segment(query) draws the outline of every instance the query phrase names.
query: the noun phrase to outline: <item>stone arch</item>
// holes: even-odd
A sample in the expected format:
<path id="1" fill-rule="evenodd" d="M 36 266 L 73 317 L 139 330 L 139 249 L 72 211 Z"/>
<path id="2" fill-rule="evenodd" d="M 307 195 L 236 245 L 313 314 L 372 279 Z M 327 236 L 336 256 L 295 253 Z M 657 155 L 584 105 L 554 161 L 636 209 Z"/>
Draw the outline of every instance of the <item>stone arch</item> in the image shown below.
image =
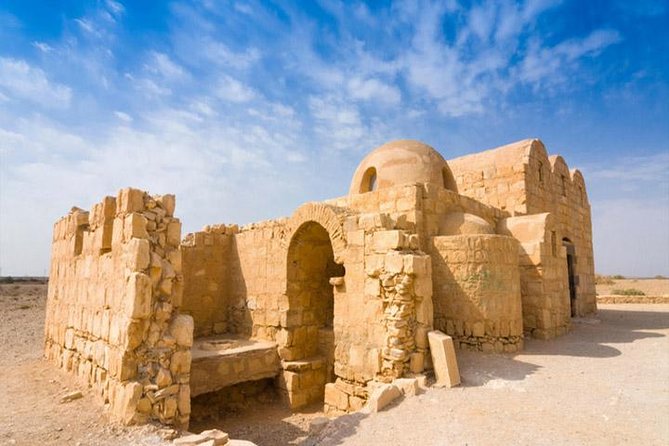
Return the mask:
<path id="1" fill-rule="evenodd" d="M 344 221 L 347 215 L 344 209 L 320 203 L 306 203 L 298 208 L 289 219 L 288 224 L 287 236 L 285 240 L 286 251 L 295 235 L 306 222 L 314 222 L 320 224 L 328 233 L 333 250 L 335 262 L 342 265 L 345 256 L 346 244 L 343 227 Z"/>

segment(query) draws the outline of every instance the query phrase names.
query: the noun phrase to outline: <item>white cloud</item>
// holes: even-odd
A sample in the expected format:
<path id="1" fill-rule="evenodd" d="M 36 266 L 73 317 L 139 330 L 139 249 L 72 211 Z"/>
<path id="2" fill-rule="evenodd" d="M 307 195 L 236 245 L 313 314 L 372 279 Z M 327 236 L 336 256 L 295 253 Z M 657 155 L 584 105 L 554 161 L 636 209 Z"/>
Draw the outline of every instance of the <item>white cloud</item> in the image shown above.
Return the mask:
<path id="1" fill-rule="evenodd" d="M 569 72 L 573 70 L 572 63 L 582 57 L 596 55 L 607 47 L 620 41 L 622 36 L 615 30 L 596 30 L 583 39 L 571 39 L 560 43 L 552 47 L 543 47 L 539 41 L 534 40 L 531 44 L 517 71 L 518 75 L 523 82 L 534 84 L 540 84 L 544 82 L 550 84 L 558 83 L 565 80 Z"/>
<path id="2" fill-rule="evenodd" d="M 44 53 L 49 53 L 53 51 L 53 47 L 44 42 L 35 41 L 31 44 L 39 50 Z"/>
<path id="3" fill-rule="evenodd" d="M 150 55 L 150 61 L 144 66 L 146 71 L 160 76 L 167 81 L 176 81 L 181 80 L 186 76 L 186 72 L 181 66 L 176 63 L 167 55 L 163 53 L 153 51 Z"/>
<path id="4" fill-rule="evenodd" d="M 253 88 L 230 76 L 226 75 L 221 75 L 214 90 L 217 97 L 221 98 L 221 99 L 235 103 L 241 103 L 248 102 L 254 99 L 257 95 Z"/>
<path id="5" fill-rule="evenodd" d="M 7 96 L 29 100 L 46 108 L 65 108 L 69 106 L 71 100 L 72 94 L 71 88 L 61 84 L 55 83 L 49 81 L 46 74 L 42 69 L 30 66 L 29 64 L 22 60 L 0 57 L 0 87 Z"/>
<path id="6" fill-rule="evenodd" d="M 202 53 L 213 63 L 218 65 L 229 66 L 238 69 L 247 69 L 260 59 L 261 55 L 259 50 L 252 47 L 240 52 L 232 51 L 228 46 L 221 42 L 208 37 L 205 37 L 200 43 L 202 49 Z"/>
<path id="7" fill-rule="evenodd" d="M 133 118 L 128 114 L 124 112 L 119 111 L 115 111 L 114 114 L 117 118 L 124 122 L 129 123 L 133 121 Z"/>
<path id="8" fill-rule="evenodd" d="M 355 99 L 368 100 L 372 100 L 392 105 L 398 104 L 401 100 L 401 92 L 397 87 L 373 78 L 369 79 L 353 78 L 348 81 L 348 89 L 351 96 Z"/>

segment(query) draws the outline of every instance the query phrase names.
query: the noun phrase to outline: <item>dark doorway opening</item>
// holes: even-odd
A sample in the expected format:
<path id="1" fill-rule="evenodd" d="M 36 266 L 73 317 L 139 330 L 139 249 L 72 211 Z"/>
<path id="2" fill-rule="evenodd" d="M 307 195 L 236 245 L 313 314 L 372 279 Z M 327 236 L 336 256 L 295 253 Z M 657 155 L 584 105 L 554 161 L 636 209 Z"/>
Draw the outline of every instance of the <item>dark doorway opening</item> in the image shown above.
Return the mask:
<path id="1" fill-rule="evenodd" d="M 295 359 L 305 359 L 320 356 L 326 360 L 325 383 L 334 382 L 334 292 L 329 278 L 344 276 L 344 266 L 335 262 L 333 250 L 329 235 L 324 227 L 314 221 L 303 224 L 298 230 L 291 241 L 288 253 L 288 283 L 287 292 L 291 310 L 300 313 L 302 322 L 296 330 L 305 334 L 295 336 L 294 344 L 299 350 L 301 357 Z"/>
<path id="2" fill-rule="evenodd" d="M 575 265 L 576 259 L 575 252 L 575 248 L 572 242 L 567 238 L 563 238 L 563 245 L 566 249 L 567 253 L 567 259 L 568 281 L 570 301 L 570 308 L 572 317 L 576 316 L 576 302 L 577 294 L 576 289 L 577 281 L 577 277 L 575 273 Z"/>

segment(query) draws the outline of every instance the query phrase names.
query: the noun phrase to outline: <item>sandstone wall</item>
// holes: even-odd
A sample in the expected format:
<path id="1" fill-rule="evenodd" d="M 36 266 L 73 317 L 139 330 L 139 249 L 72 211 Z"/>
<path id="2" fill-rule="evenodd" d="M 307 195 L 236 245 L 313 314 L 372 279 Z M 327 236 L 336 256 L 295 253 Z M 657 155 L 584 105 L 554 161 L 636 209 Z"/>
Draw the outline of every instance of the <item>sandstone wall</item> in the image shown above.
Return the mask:
<path id="1" fill-rule="evenodd" d="M 511 237 L 479 234 L 474 235 L 440 236 L 432 238 L 432 278 L 434 285 L 434 327 L 452 336 L 459 347 L 486 351 L 515 352 L 522 348 L 522 323 L 520 281 L 518 265 L 518 242 Z"/>
<path id="2" fill-rule="evenodd" d="M 576 315 L 584 315 L 596 311 L 591 213 L 583 176 L 578 170 L 570 170 L 562 157 L 554 155 L 549 157 L 542 142 L 535 139 L 521 141 L 516 143 L 449 161 L 449 165 L 455 177 L 459 193 L 509 212 L 513 216 L 537 214 L 549 212 L 555 216 L 556 233 L 559 243 L 565 237 L 574 244 L 576 252 L 575 270 L 577 284 Z"/>
<path id="3" fill-rule="evenodd" d="M 122 189 L 116 198 L 108 197 L 93 207 L 90 213 L 75 208 L 69 215 L 56 222 L 54 229 L 45 332 L 45 356 L 60 367 L 76 375 L 93 389 L 101 400 L 110 404 L 112 415 L 126 423 L 157 419 L 164 423 L 187 426 L 190 412 L 189 374 L 193 324 L 190 317 L 179 314 L 183 284 L 179 246 L 181 226 L 179 220 L 173 217 L 175 203 L 174 196 L 153 197 L 136 189 Z"/>
<path id="4" fill-rule="evenodd" d="M 198 337 L 229 332 L 230 278 L 230 256 L 233 234 L 237 228 L 222 226 L 208 226 L 202 231 L 187 235 L 181 245 L 183 264 L 184 287 L 182 312 L 191 315 L 194 320 L 194 336 Z"/>
<path id="5" fill-rule="evenodd" d="M 549 157 L 540 152 L 531 159 L 528 167 L 527 182 L 528 186 L 527 209 L 530 214 L 549 212 L 554 216 L 558 240 L 560 244 L 565 237 L 572 242 L 576 251 L 575 259 L 576 289 L 577 295 L 575 311 L 578 316 L 589 314 L 596 311 L 596 302 L 591 213 L 583 177 L 578 170 L 570 170 L 562 157 L 553 155 Z M 539 170 L 545 171 L 540 179 Z"/>
<path id="6" fill-rule="evenodd" d="M 514 215 L 527 213 L 527 192 L 526 171 L 530 158 L 535 151 L 544 149 L 540 141 L 529 139 L 498 148 L 457 158 L 447 161 L 455 178 L 459 193 Z"/>
<path id="7" fill-rule="evenodd" d="M 566 257 L 566 252 L 558 238 L 553 214 L 544 213 L 535 215 L 513 217 L 500 221 L 498 228 L 499 233 L 515 237 L 519 242 L 519 259 L 524 330 L 541 339 L 546 339 L 565 334 L 570 328 L 571 312 Z"/>

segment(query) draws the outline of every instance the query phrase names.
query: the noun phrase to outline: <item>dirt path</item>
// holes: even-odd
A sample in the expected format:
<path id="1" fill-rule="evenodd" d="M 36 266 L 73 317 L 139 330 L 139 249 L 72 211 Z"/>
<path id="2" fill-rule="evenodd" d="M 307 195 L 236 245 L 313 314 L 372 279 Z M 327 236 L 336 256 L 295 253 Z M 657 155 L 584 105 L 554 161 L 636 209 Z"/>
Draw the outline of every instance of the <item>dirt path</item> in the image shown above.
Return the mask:
<path id="1" fill-rule="evenodd" d="M 250 407 L 247 411 L 229 415 L 217 422 L 204 422 L 195 424 L 216 424 L 236 437 L 255 441 L 260 445 L 302 444 L 343 445 L 371 445 L 604 444 L 669 445 L 669 305 L 602 305 L 597 318 L 578 321 L 569 335 L 551 342 L 528 340 L 521 355 L 492 355 L 458 352 L 464 386 L 452 390 L 433 389 L 384 412 L 368 416 L 352 414 L 331 422 L 320 438 L 305 438 L 309 419 L 318 414 L 293 414 L 272 405 Z M 0 412 L 0 445 L 164 445 L 153 426 L 123 427 L 108 422 L 103 411 L 87 391 L 66 374 L 41 361 L 45 295 L 44 285 L 0 285 L 0 400 L 4 406 Z M 59 404 L 60 396 L 76 388 L 84 393 L 84 398 L 65 404 Z"/>

